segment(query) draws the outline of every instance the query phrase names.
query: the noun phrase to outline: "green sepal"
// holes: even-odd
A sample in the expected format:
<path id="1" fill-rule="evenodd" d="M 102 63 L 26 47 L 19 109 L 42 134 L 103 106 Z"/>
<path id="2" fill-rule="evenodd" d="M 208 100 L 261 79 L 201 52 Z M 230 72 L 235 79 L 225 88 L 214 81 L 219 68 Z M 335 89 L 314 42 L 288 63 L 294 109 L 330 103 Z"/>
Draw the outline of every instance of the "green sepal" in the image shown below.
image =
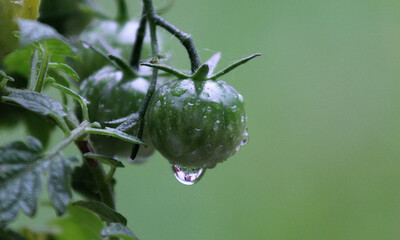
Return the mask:
<path id="1" fill-rule="evenodd" d="M 185 79 L 190 78 L 190 76 L 184 73 L 169 66 L 162 64 L 157 64 L 149 63 L 145 62 L 147 63 L 141 63 L 142 66 L 145 66 L 155 68 L 171 74 L 172 75 L 176 76 L 179 79 Z"/>
<path id="2" fill-rule="evenodd" d="M 209 65 L 205 64 L 204 64 L 200 66 L 196 71 L 190 78 L 191 78 L 198 81 L 202 81 L 206 80 L 210 70 Z"/>
<path id="3" fill-rule="evenodd" d="M 135 144 L 143 145 L 145 146 L 146 144 L 142 141 L 136 137 L 133 136 L 125 133 L 116 129 L 106 127 L 105 129 L 87 128 L 86 127 L 86 132 L 90 134 L 94 134 L 108 136 L 116 138 Z"/>
<path id="4" fill-rule="evenodd" d="M 260 52 L 255 54 L 251 55 L 248 57 L 242 59 L 230 65 L 219 72 L 210 77 L 209 78 L 209 79 L 216 80 L 220 77 L 224 75 L 241 65 L 258 56 L 261 56 Z"/>
<path id="5" fill-rule="evenodd" d="M 214 70 L 219 62 L 219 61 L 221 57 L 221 53 L 219 52 L 218 52 L 212 56 L 205 64 L 207 64 L 209 67 L 209 72 L 207 77 L 211 77 L 214 71 Z"/>

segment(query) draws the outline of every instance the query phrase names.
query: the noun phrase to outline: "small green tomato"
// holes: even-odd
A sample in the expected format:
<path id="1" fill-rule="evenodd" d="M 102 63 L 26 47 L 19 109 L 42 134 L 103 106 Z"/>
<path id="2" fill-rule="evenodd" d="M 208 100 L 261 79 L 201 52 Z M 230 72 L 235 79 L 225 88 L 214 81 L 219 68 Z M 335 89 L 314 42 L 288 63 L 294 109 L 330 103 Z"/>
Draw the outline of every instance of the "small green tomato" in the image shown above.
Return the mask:
<path id="1" fill-rule="evenodd" d="M 247 142 L 247 119 L 243 103 L 243 98 L 233 87 L 222 81 L 209 80 L 201 81 L 190 79 L 172 80 L 163 85 L 154 95 L 149 105 L 149 109 L 147 113 L 147 128 L 152 141 L 155 147 L 171 164 L 189 169 L 210 168 L 232 156 L 239 148 Z"/>
<path id="2" fill-rule="evenodd" d="M 129 115 L 138 111 L 147 91 L 149 84 L 147 79 L 140 77 L 133 78 L 122 71 L 112 66 L 106 66 L 101 69 L 82 82 L 80 89 L 82 94 L 90 103 L 88 106 L 89 119 L 92 121 L 103 122 L 115 120 Z M 124 158 L 129 158 L 132 148 L 132 144 L 115 138 L 98 135 L 90 135 L 89 140 L 96 153 L 108 156 L 116 156 Z M 137 163 L 143 162 L 151 156 L 154 151 L 154 149 L 145 132 L 143 139 L 147 144 L 147 147 L 142 146 L 139 151 L 138 155 L 134 162 Z M 132 129 L 126 133 L 134 135 L 136 130 Z"/>

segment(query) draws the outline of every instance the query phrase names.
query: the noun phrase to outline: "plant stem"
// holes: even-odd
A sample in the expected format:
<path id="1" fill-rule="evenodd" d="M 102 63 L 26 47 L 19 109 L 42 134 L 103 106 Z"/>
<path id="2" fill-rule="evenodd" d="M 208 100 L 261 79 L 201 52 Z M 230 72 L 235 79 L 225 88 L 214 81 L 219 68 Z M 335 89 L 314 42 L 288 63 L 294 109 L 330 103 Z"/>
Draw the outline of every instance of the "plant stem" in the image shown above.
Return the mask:
<path id="1" fill-rule="evenodd" d="M 117 0 L 118 8 L 117 18 L 116 19 L 121 22 L 129 20 L 128 19 L 128 15 L 127 8 L 125 0 Z"/>
<path id="2" fill-rule="evenodd" d="M 50 61 L 50 57 L 49 52 L 46 45 L 43 48 L 44 50 L 41 64 L 39 72 L 34 90 L 35 91 L 40 93 L 42 91 L 45 80 L 47 74 L 49 61 Z"/>
<path id="3" fill-rule="evenodd" d="M 153 95 L 155 91 L 157 81 L 158 73 L 158 69 L 153 69 L 152 72 L 151 82 L 144 100 L 138 112 L 139 118 L 139 126 L 137 136 L 140 139 L 142 139 L 144 128 L 145 123 L 144 119 L 148 106 Z M 158 61 L 157 59 L 159 52 L 158 44 L 157 40 L 156 27 L 153 16 L 155 15 L 155 13 L 153 5 L 152 0 L 143 0 L 145 14 L 149 23 L 151 42 L 152 54 L 153 60 Z M 141 145 L 135 144 L 133 147 L 131 154 L 131 159 L 134 160 Z"/>
<path id="4" fill-rule="evenodd" d="M 140 60 L 143 43 L 146 31 L 147 21 L 147 19 L 145 15 L 145 11 L 144 8 L 142 14 L 141 19 L 139 24 L 139 28 L 137 30 L 135 42 L 132 51 L 132 53 L 130 61 L 130 65 L 136 70 L 140 69 L 139 68 L 139 62 Z"/>
<path id="5" fill-rule="evenodd" d="M 98 160 L 90 158 L 86 158 L 84 162 L 88 168 L 98 188 L 100 197 L 100 200 L 108 206 L 113 209 L 115 209 L 115 204 L 113 190 L 111 184 L 106 181 L 106 175 L 104 170 L 102 164 L 100 164 Z M 94 153 L 93 149 L 87 141 L 82 140 L 82 141 L 75 142 L 82 154 L 89 152 L 90 152 Z"/>
<path id="6" fill-rule="evenodd" d="M 89 122 L 85 121 L 78 126 L 78 127 L 72 131 L 71 132 L 69 136 L 63 140 L 61 142 L 48 152 L 44 155 L 48 158 L 54 157 L 56 155 L 69 145 L 71 143 L 75 141 L 85 134 L 86 134 L 85 130 L 90 124 Z"/>
<path id="7" fill-rule="evenodd" d="M 173 25 L 168 22 L 157 14 L 153 14 L 152 17 L 153 21 L 159 26 L 165 29 L 169 32 L 174 36 L 178 38 L 186 49 L 188 53 L 190 59 L 191 65 L 191 70 L 193 74 L 201 65 L 201 61 L 199 55 L 192 38 L 189 34 L 183 32 Z"/>

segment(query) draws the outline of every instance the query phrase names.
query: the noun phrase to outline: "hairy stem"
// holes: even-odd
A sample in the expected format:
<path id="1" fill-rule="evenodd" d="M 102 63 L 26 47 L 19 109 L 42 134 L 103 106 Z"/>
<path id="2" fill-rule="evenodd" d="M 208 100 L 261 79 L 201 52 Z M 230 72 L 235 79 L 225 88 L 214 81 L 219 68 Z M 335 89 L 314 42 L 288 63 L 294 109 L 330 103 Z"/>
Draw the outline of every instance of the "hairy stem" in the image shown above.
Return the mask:
<path id="1" fill-rule="evenodd" d="M 78 139 L 82 136 L 86 134 L 85 130 L 90 124 L 89 122 L 85 121 L 77 127 L 77 128 L 73 130 L 69 136 L 63 140 L 51 150 L 44 155 L 49 158 L 50 158 L 55 156 L 70 144 Z"/>
<path id="2" fill-rule="evenodd" d="M 165 29 L 169 32 L 174 36 L 179 39 L 187 51 L 190 59 L 191 65 L 191 70 L 193 74 L 201 65 L 201 61 L 193 40 L 190 34 L 185 33 L 180 30 L 173 25 L 168 22 L 157 14 L 153 14 L 152 17 L 153 21 L 159 26 Z"/>
<path id="3" fill-rule="evenodd" d="M 41 65 L 39 70 L 39 74 L 37 77 L 36 85 L 35 86 L 34 91 L 39 92 L 39 93 L 42 91 L 47 73 L 48 69 L 48 65 L 50 60 L 49 50 L 48 52 L 47 46 L 44 46 L 44 51 L 43 53 Z"/>
<path id="4" fill-rule="evenodd" d="M 135 43 L 134 44 L 130 61 L 130 65 L 136 70 L 140 69 L 139 68 L 139 63 L 141 55 L 143 44 L 144 38 L 146 33 L 147 19 L 145 15 L 145 10 L 143 10 L 142 15 L 136 35 Z"/>

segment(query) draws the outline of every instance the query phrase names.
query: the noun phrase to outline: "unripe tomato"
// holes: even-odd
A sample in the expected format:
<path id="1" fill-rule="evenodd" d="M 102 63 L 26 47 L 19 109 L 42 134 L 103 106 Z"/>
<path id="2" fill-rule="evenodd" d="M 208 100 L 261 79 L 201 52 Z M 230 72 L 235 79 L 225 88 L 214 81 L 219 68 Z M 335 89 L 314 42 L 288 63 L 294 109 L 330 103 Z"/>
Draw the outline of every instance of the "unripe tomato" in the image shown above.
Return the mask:
<path id="1" fill-rule="evenodd" d="M 125 22 L 121 22 L 112 20 L 95 20 L 82 32 L 79 38 L 98 48 L 103 49 L 107 52 L 120 57 L 128 61 L 131 55 L 137 29 L 139 26 L 138 22 L 133 20 Z M 102 67 L 107 64 L 107 61 L 102 58 L 90 49 L 85 48 L 81 48 L 81 57 L 84 64 L 80 64 L 76 67 L 77 71 L 81 77 L 83 79 Z M 150 52 L 149 40 L 145 38 L 142 52 L 142 56 L 148 56 Z"/>
<path id="2" fill-rule="evenodd" d="M 155 147 L 171 164 L 180 168 L 192 169 L 213 168 L 216 164 L 225 160 L 236 152 L 241 146 L 247 142 L 247 117 L 245 113 L 243 102 L 243 98 L 233 87 L 222 81 L 207 80 L 201 81 L 190 79 L 184 80 L 172 80 L 167 82 L 157 90 L 150 103 L 147 113 L 147 128 L 152 141 Z"/>
<path id="3" fill-rule="evenodd" d="M 149 81 L 140 77 L 132 79 L 122 71 L 110 66 L 106 66 L 101 69 L 82 82 L 80 89 L 82 94 L 90 103 L 88 106 L 89 119 L 92 121 L 102 122 L 114 120 L 127 116 L 138 111 L 145 96 L 149 85 Z M 132 148 L 132 144 L 121 140 L 109 137 L 97 135 L 90 135 L 89 140 L 96 153 L 108 156 L 112 156 L 116 155 L 125 158 L 129 158 Z M 154 148 L 151 143 L 147 138 L 146 131 L 143 139 L 148 145 L 145 147 L 141 147 L 135 162 L 140 162 L 144 161 L 154 152 Z M 134 135 L 136 131 L 132 129 L 126 133 Z"/>
<path id="4" fill-rule="evenodd" d="M 31 19 L 36 19 L 38 16 L 38 11 L 40 0 L 3 0 L 0 4 L 0 62 L 4 57 L 4 56 L 16 49 L 18 45 L 18 39 L 14 36 L 13 32 L 18 30 L 18 26 L 14 20 L 18 18 Z"/>
<path id="5" fill-rule="evenodd" d="M 83 4 L 89 7 L 94 7 L 92 0 L 42 0 L 40 7 L 40 14 L 39 21 L 47 24 L 53 27 L 60 33 L 67 36 L 78 34 L 85 28 L 90 21 L 92 17 L 88 14 L 84 12 L 79 9 L 79 4 Z"/>

